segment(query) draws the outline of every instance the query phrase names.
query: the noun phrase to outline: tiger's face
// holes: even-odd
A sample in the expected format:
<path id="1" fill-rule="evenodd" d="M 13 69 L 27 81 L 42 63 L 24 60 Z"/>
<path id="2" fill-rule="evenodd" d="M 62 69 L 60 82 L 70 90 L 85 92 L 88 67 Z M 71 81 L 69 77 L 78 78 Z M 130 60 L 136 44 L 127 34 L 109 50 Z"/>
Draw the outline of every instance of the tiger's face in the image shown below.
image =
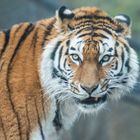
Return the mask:
<path id="1" fill-rule="evenodd" d="M 133 76 L 131 62 L 135 60 L 130 60 L 130 51 L 123 43 L 128 43 L 123 38 L 119 38 L 125 42 L 120 42 L 111 36 L 106 34 L 106 39 L 102 37 L 95 41 L 94 42 L 94 36 L 92 41 L 90 32 L 85 37 L 80 37 L 79 39 L 79 34 L 73 38 L 68 41 L 64 42 L 59 46 L 66 48 L 62 50 L 65 55 L 60 56 L 60 59 L 56 57 L 56 64 L 60 63 L 59 64 L 59 68 L 55 64 L 55 71 L 54 75 L 58 78 L 59 77 L 61 81 L 60 83 L 72 93 L 75 100 L 81 109 L 94 109 L 101 106 L 110 98 L 115 97 L 119 97 L 124 94 L 124 92 L 129 91 L 133 84 Z M 61 46 L 63 44 L 67 44 L 67 46 Z M 133 66 L 137 64 L 133 64 Z"/>
<path id="2" fill-rule="evenodd" d="M 53 61 L 52 68 L 52 80 L 58 79 L 58 85 L 62 88 L 58 88 L 59 90 L 61 89 L 62 96 L 65 96 L 69 98 L 72 98 L 81 110 L 88 112 L 92 110 L 99 109 L 111 98 L 117 98 L 123 95 L 131 89 L 134 85 L 138 76 L 138 62 L 137 57 L 133 49 L 129 46 L 128 37 L 129 39 L 128 23 L 122 23 L 129 20 L 126 16 L 116 17 L 116 19 L 112 19 L 105 15 L 101 16 L 99 10 L 96 12 L 100 15 L 92 16 L 86 9 L 80 10 L 87 15 L 74 17 L 73 21 L 67 23 L 70 31 L 64 31 L 64 34 L 62 34 L 62 38 L 56 43 L 54 48 L 50 56 Z M 73 17 L 72 12 L 64 8 L 61 12 L 69 17 Z M 75 15 L 80 13 L 80 11 L 76 11 Z M 94 14 L 96 11 L 94 8 Z M 91 12 L 91 8 L 89 11 Z M 59 14 L 62 15 L 62 13 Z"/>

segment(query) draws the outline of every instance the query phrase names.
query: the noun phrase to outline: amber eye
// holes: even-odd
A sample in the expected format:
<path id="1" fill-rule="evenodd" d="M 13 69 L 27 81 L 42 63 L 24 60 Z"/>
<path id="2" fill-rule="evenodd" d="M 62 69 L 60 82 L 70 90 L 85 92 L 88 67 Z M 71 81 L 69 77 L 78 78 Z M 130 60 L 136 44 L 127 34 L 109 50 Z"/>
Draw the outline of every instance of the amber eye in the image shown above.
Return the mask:
<path id="1" fill-rule="evenodd" d="M 107 55 L 103 56 L 103 57 L 100 62 L 101 63 L 108 62 L 110 59 L 112 55 Z"/>

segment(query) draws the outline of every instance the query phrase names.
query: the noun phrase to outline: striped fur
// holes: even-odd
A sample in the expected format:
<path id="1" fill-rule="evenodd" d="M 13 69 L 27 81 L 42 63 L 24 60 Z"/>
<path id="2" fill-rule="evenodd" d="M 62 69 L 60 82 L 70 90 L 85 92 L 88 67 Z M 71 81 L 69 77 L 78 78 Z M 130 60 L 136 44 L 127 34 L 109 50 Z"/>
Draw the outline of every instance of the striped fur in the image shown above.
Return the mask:
<path id="1" fill-rule="evenodd" d="M 134 50 L 130 46 L 128 40 L 131 36 L 130 21 L 128 21 L 126 16 L 120 16 L 113 18 L 108 16 L 107 13 L 94 7 L 90 7 L 80 8 L 72 11 L 63 6 L 57 12 L 56 17 L 51 18 L 39 21 L 33 24 L 31 23 L 23 23 L 13 26 L 8 30 L 0 32 L 0 114 L 0 140 L 58 140 L 58 135 L 63 128 L 68 129 L 79 115 L 81 111 L 92 113 L 103 107 L 107 102 L 108 98 L 119 97 L 133 88 L 137 80 L 139 70 L 137 56 Z M 98 102 L 98 100 L 104 100 L 104 102 Z"/>

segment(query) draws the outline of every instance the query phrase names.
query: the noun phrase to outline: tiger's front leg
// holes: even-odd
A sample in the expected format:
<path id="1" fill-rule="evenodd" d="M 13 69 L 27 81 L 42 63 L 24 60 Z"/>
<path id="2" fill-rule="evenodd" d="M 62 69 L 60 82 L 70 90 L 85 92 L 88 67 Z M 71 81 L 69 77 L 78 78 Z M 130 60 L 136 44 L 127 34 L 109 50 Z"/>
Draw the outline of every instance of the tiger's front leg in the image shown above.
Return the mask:
<path id="1" fill-rule="evenodd" d="M 61 136 L 62 136 L 64 130 L 68 130 L 72 125 L 76 119 L 78 115 L 78 111 L 76 106 L 74 102 L 72 101 L 67 101 L 69 100 L 62 102 L 57 101 L 59 100 L 54 100 L 52 103 L 51 109 L 50 110 L 49 115 L 47 119 L 42 121 L 42 133 L 39 127 L 31 133 L 31 137 L 30 140 L 61 140 Z"/>
<path id="2" fill-rule="evenodd" d="M 51 127 L 53 131 L 51 132 L 50 133 L 48 137 L 50 137 L 47 139 L 52 140 L 61 140 L 62 135 L 64 130 L 67 130 L 71 128 L 69 127 L 71 127 L 78 116 L 79 112 L 78 114 L 78 109 L 75 103 L 75 102 L 67 100 L 62 102 L 59 102 L 57 99 L 56 102 L 56 108 L 54 113 L 53 111 L 54 115 L 54 116 L 50 124 L 50 128 Z"/>

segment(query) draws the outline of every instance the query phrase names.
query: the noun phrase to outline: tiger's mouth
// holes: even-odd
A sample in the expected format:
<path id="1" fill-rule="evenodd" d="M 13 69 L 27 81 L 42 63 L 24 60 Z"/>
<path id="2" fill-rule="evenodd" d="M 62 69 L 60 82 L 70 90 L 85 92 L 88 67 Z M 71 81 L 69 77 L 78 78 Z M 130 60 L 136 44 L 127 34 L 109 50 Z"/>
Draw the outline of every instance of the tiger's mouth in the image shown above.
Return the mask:
<path id="1" fill-rule="evenodd" d="M 100 97 L 89 97 L 85 99 L 80 101 L 81 104 L 88 105 L 100 104 L 104 103 L 107 99 L 107 94 L 104 95 Z"/>

